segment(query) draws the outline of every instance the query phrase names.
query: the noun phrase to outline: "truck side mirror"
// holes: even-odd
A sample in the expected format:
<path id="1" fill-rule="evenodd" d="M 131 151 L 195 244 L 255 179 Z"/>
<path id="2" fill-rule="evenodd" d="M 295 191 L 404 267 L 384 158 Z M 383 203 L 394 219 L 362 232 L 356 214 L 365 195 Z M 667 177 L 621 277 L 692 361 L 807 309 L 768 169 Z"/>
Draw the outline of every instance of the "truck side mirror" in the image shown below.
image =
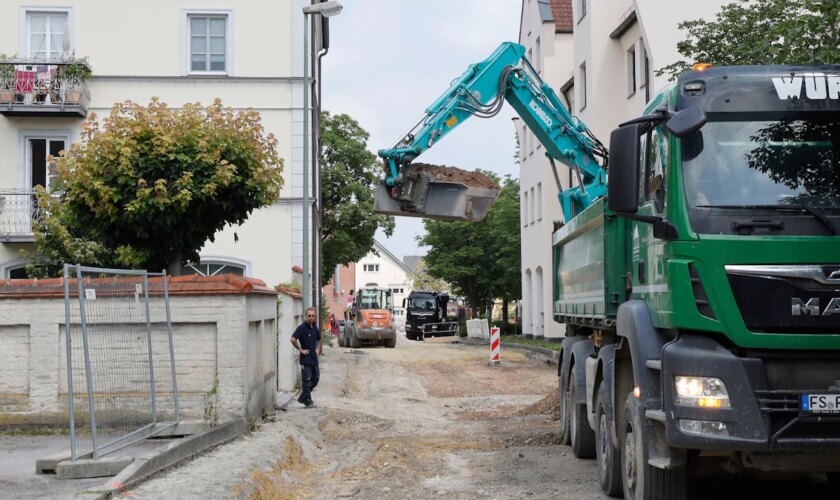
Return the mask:
<path id="1" fill-rule="evenodd" d="M 608 201 L 609 209 L 615 212 L 630 213 L 637 213 L 639 198 L 640 140 L 643 123 L 632 123 L 620 127 L 612 131 L 610 138 L 610 148 L 608 190 Z"/>
<path id="2" fill-rule="evenodd" d="M 674 114 L 666 121 L 665 125 L 666 129 L 677 137 L 682 138 L 690 135 L 700 129 L 706 123 L 707 118 L 703 110 L 695 105 L 679 111 Z"/>

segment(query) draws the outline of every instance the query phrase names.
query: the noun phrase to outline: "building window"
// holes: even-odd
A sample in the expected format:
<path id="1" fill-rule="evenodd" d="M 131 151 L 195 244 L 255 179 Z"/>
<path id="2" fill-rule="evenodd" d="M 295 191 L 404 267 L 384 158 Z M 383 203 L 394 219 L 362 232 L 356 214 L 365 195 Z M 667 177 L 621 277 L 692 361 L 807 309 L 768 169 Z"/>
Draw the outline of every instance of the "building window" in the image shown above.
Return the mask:
<path id="1" fill-rule="evenodd" d="M 244 266 L 236 265 L 236 264 L 212 262 L 202 262 L 199 264 L 188 264 L 183 267 L 181 275 L 187 275 L 196 274 L 200 276 L 213 276 L 223 274 L 231 274 L 243 276 L 245 272 Z"/>
<path id="2" fill-rule="evenodd" d="M 34 10 L 26 12 L 26 39 L 28 56 L 34 59 L 47 61 L 60 59 L 71 51 L 69 36 L 69 11 L 59 12 Z"/>
<path id="3" fill-rule="evenodd" d="M 189 42 L 189 72 L 198 72 L 229 73 L 230 36 L 229 29 L 229 16 L 222 14 L 209 15 L 205 14 L 189 14 L 188 18 Z"/>
<path id="4" fill-rule="evenodd" d="M 632 45 L 628 50 L 626 55 L 627 85 L 627 96 L 629 97 L 635 94 L 637 82 L 636 59 L 636 54 L 635 45 Z"/>
<path id="5" fill-rule="evenodd" d="M 528 206 L 529 208 L 529 195 L 528 190 L 524 190 L 524 203 L 522 204 L 523 222 L 523 226 L 527 226 L 529 221 Z"/>
<path id="6" fill-rule="evenodd" d="M 538 36 L 535 41 L 535 51 L 536 55 L 535 66 L 538 74 L 541 74 L 542 65 L 541 54 L 541 48 L 540 37 Z"/>
<path id="7" fill-rule="evenodd" d="M 566 102 L 567 108 L 568 113 L 574 113 L 575 107 L 574 90 L 574 86 L 573 84 L 561 90 L 562 95 L 563 95 Z"/>
<path id="8" fill-rule="evenodd" d="M 404 292 L 404 288 L 399 288 L 393 287 L 395 288 L 391 288 L 392 293 L 395 294 L 403 294 Z"/>
<path id="9" fill-rule="evenodd" d="M 578 21 L 579 21 L 585 17 L 587 13 L 587 0 L 579 0 L 578 7 L 579 5 L 579 10 L 580 16 L 579 14 Z"/>
<path id="10" fill-rule="evenodd" d="M 530 205 L 529 209 L 531 217 L 530 222 L 533 223 L 535 222 L 535 190 L 533 186 L 531 189 L 530 187 Z"/>
<path id="11" fill-rule="evenodd" d="M 364 264 L 363 267 L 363 271 L 366 272 L 378 272 L 379 270 L 379 264 Z"/>
<path id="12" fill-rule="evenodd" d="M 51 169 L 47 160 L 49 156 L 57 157 L 60 151 L 65 149 L 65 139 L 37 138 L 27 138 L 27 147 L 26 152 L 27 158 L 27 166 L 29 167 L 31 180 L 31 187 L 41 186 L 49 191 L 54 182 L 55 176 L 55 172 Z"/>
<path id="13" fill-rule="evenodd" d="M 542 187 L 540 181 L 537 185 L 537 192 L 536 190 L 537 196 L 536 206 L 537 214 L 537 221 L 542 221 L 542 208 L 543 210 L 542 203 L 543 203 L 542 196 Z"/>
<path id="14" fill-rule="evenodd" d="M 579 111 L 582 111 L 586 106 L 587 102 L 587 87 L 586 66 L 585 62 L 580 65 L 579 71 L 580 89 L 580 106 Z"/>

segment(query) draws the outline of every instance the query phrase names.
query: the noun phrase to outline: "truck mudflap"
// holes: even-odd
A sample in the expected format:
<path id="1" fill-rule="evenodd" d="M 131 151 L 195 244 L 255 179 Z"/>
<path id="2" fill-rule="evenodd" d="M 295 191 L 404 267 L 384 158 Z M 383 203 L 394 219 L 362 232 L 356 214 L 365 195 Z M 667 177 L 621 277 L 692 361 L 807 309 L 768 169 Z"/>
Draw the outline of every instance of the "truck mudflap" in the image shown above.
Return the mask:
<path id="1" fill-rule="evenodd" d="M 815 382 L 812 386 L 794 390 L 770 386 L 765 359 L 754 357 L 738 357 L 711 338 L 698 335 L 682 335 L 679 339 L 666 345 L 662 355 L 664 416 L 668 444 L 673 447 L 690 449 L 753 452 L 795 451 L 810 452 L 840 450 L 840 415 L 837 411 L 815 412 L 804 408 L 802 398 L 811 394 L 840 394 L 840 390 L 833 390 L 822 382 Z M 705 408 L 676 404 L 675 376 L 708 377 L 718 378 L 724 383 L 729 399 L 729 407 Z M 835 361 L 840 364 L 840 353 Z"/>

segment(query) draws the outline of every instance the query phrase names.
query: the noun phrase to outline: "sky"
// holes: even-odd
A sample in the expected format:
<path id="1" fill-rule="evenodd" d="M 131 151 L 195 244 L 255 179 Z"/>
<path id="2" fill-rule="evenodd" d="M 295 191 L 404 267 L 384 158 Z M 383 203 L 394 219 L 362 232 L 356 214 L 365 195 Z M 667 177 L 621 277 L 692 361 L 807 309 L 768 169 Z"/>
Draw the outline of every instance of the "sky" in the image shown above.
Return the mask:
<path id="1" fill-rule="evenodd" d="M 469 65 L 484 60 L 504 41 L 517 41 L 522 0 L 340 0 L 344 7 L 340 15 L 330 18 L 330 50 L 322 60 L 322 109 L 332 114 L 345 113 L 357 120 L 370 134 L 368 149 L 375 153 L 380 149 L 391 147 L 406 131 L 424 115 L 424 110 L 448 88 L 451 81 L 462 74 Z M 417 159 L 425 163 L 453 166 L 469 170 L 480 168 L 504 175 L 519 176 L 518 167 L 514 162 L 515 138 L 512 109 L 506 104 L 502 112 L 492 119 L 473 118 L 465 122 Z M 416 237 L 424 232 L 421 218 L 397 217 L 393 237 L 387 238 L 380 229 L 375 238 L 399 259 L 407 255 L 423 255 L 428 251 L 416 242 Z"/>

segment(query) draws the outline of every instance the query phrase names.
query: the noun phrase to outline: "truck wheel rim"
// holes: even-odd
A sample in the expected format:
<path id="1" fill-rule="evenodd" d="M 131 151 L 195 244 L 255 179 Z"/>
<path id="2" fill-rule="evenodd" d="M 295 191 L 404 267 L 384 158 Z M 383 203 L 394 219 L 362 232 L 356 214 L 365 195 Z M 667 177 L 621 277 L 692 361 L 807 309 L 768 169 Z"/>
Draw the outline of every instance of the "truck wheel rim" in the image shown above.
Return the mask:
<path id="1" fill-rule="evenodd" d="M 608 467 L 609 449 L 606 447 L 609 446 L 606 421 L 606 416 L 602 406 L 599 411 L 599 433 L 598 440 L 599 452 L 598 463 L 600 472 L 602 478 L 606 477 Z"/>
<path id="2" fill-rule="evenodd" d="M 625 474 L 625 482 L 630 492 L 635 494 L 636 482 L 636 446 L 634 429 L 630 425 L 625 436 L 624 452 Z"/>

